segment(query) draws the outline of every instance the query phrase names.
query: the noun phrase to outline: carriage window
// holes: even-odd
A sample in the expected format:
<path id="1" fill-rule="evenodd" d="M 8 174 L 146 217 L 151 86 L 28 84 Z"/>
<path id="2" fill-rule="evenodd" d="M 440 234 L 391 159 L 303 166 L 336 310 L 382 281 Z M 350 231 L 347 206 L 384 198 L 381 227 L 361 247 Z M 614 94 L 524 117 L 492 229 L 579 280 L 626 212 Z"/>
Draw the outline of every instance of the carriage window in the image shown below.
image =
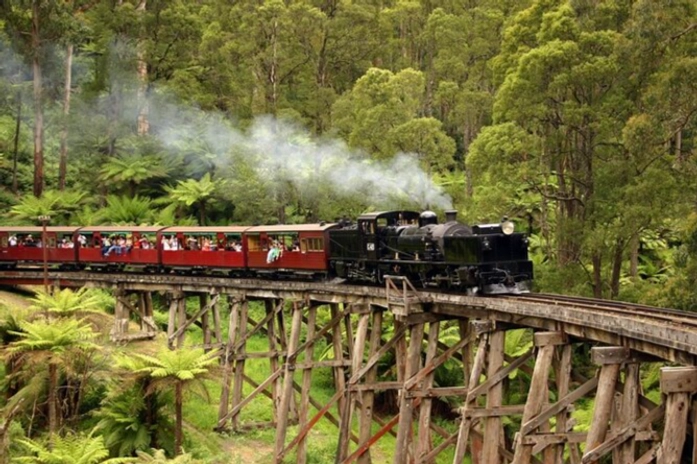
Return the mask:
<path id="1" fill-rule="evenodd" d="M 155 235 L 149 235 L 143 234 L 137 237 L 134 234 L 134 248 L 139 248 L 144 250 L 155 249 L 156 237 Z"/>
<path id="2" fill-rule="evenodd" d="M 361 231 L 365 234 L 367 234 L 371 235 L 375 234 L 375 230 L 374 223 L 371 221 L 362 221 L 360 224 Z"/>
<path id="3" fill-rule="evenodd" d="M 8 247 L 8 238 L 7 236 L 3 236 L 0 242 L 0 246 L 4 248 Z"/>
<path id="4" fill-rule="evenodd" d="M 301 248 L 302 252 L 320 252 L 324 250 L 323 238 L 306 238 L 301 240 Z"/>
<path id="5" fill-rule="evenodd" d="M 288 233 L 284 234 L 273 235 L 268 237 L 268 241 L 274 246 L 280 246 L 283 251 L 300 251 L 300 242 L 297 233 Z"/>
<path id="6" fill-rule="evenodd" d="M 379 229 L 381 229 L 387 226 L 388 225 L 388 221 L 387 218 L 379 218 L 377 221 L 378 230 Z"/>
<path id="7" fill-rule="evenodd" d="M 219 245 L 220 249 L 224 249 L 228 251 L 235 251 L 237 252 L 242 251 L 242 243 L 241 234 L 225 234 L 224 242 L 221 240 Z"/>

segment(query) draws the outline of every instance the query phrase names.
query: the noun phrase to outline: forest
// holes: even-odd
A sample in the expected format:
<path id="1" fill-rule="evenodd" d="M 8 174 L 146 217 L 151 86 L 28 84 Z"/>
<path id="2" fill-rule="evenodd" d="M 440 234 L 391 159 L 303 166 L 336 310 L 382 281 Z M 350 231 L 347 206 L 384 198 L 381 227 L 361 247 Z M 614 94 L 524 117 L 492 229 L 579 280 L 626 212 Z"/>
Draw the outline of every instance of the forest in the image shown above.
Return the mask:
<path id="1" fill-rule="evenodd" d="M 301 223 L 355 216 L 363 212 L 398 208 L 443 210 L 455 208 L 464 222 L 495 222 L 506 216 L 529 234 L 531 256 L 535 266 L 536 291 L 592 296 L 695 311 L 697 305 L 697 4 L 692 0 L 284 0 L 3 0 L 0 5 L 0 220 L 5 225 L 39 224 L 38 216 L 50 215 L 51 225 L 96 224 L 181 225 Z M 57 418 L 51 384 L 71 378 L 95 352 L 77 320 L 53 314 L 54 324 L 67 324 L 58 346 L 87 343 L 67 365 L 38 341 L 17 334 L 61 338 L 5 313 L 0 333 L 6 354 L 3 374 L 6 397 L 32 384 L 9 375 L 15 355 L 41 352 L 47 367 L 47 420 L 36 426 L 53 436 L 57 426 L 77 423 L 79 408 Z M 32 307 L 67 312 L 90 309 L 102 295 L 79 292 L 70 311 L 49 295 L 39 294 Z M 24 415 L 25 407 L 6 400 L 0 438 L 9 439 L 12 411 Z M 207 373 L 210 360 L 196 351 L 191 372 Z M 140 374 L 156 371 L 157 356 L 138 358 Z M 158 445 L 149 441 L 147 447 L 110 448 L 112 459 Z M 41 444 L 25 438 L 25 450 Z M 134 383 L 154 381 L 141 375 Z"/>

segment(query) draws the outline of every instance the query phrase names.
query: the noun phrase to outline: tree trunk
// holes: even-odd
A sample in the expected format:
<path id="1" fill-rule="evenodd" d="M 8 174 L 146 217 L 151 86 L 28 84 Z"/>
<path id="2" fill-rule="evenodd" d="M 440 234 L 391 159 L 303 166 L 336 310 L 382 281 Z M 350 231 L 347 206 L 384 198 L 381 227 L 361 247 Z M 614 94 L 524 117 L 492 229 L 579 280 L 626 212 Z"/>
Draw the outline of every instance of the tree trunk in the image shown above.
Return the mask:
<path id="1" fill-rule="evenodd" d="M 181 382 L 177 382 L 174 388 L 174 412 L 175 416 L 174 433 L 174 455 L 179 456 L 182 451 L 182 444 L 184 431 L 183 430 L 182 407 L 183 398 L 184 396 Z"/>
<path id="2" fill-rule="evenodd" d="M 622 239 L 618 239 L 615 246 L 613 261 L 612 273 L 610 286 L 611 292 L 611 299 L 615 299 L 619 294 L 621 271 L 622 261 L 623 257 L 624 243 Z"/>
<path id="3" fill-rule="evenodd" d="M 44 126 L 43 122 L 42 81 L 42 75 L 40 59 L 40 48 L 39 9 L 40 0 L 33 0 L 32 5 L 32 42 L 33 56 L 32 60 L 33 76 L 34 118 L 34 169 L 33 192 L 36 197 L 40 197 L 43 193 L 44 181 L 44 167 L 43 136 Z"/>
<path id="4" fill-rule="evenodd" d="M 592 253 L 593 280 L 593 291 L 594 297 L 599 299 L 602 298 L 602 267 L 601 252 L 597 250 Z"/>
<path id="5" fill-rule="evenodd" d="M 52 443 L 54 437 L 58 429 L 57 407 L 56 402 L 56 391 L 58 387 L 58 366 L 53 362 L 49 362 L 48 371 L 49 369 L 48 403 L 49 435 L 49 439 Z"/>
<path id="6" fill-rule="evenodd" d="M 639 234 L 635 233 L 630 240 L 630 268 L 629 273 L 632 278 L 635 279 L 638 277 L 639 251 L 640 245 Z"/>
<path id="7" fill-rule="evenodd" d="M 199 225 L 201 226 L 205 226 L 206 216 L 206 201 L 202 201 L 200 202 L 199 213 Z"/>
<path id="8" fill-rule="evenodd" d="M 683 165 L 686 160 L 682 148 L 682 130 L 679 130 L 675 136 L 675 155 L 676 161 L 678 165 Z"/>
<path id="9" fill-rule="evenodd" d="M 278 92 L 278 20 L 274 18 L 272 33 L 270 40 L 272 41 L 272 54 L 271 61 L 268 72 L 268 81 L 270 85 L 270 90 L 267 96 L 267 112 L 275 116 L 277 112 Z"/>
<path id="10" fill-rule="evenodd" d="M 21 126 L 22 104 L 22 97 L 21 90 L 18 90 L 17 95 L 17 112 L 15 130 L 14 138 L 13 155 L 13 170 L 12 189 L 14 194 L 17 196 L 18 192 L 17 165 L 18 165 L 18 151 Z"/>
<path id="11" fill-rule="evenodd" d="M 141 36 L 137 48 L 137 71 L 139 83 L 138 94 L 139 113 L 137 119 L 137 131 L 138 135 L 145 135 L 149 133 L 149 121 L 148 117 L 149 111 L 149 104 L 147 100 L 148 80 L 147 62 L 146 62 L 144 38 Z M 141 0 L 136 9 L 140 15 L 145 15 L 147 0 Z"/>
<path id="12" fill-rule="evenodd" d="M 59 188 L 62 192 L 65 188 L 67 169 L 68 146 L 67 142 L 68 136 L 68 118 L 70 109 L 71 91 L 72 62 L 73 52 L 73 44 L 67 45 L 65 65 L 66 66 L 65 75 L 64 97 L 63 112 L 63 127 L 61 132 L 60 143 L 59 178 Z"/>
<path id="13" fill-rule="evenodd" d="M 175 385 L 175 448 L 174 450 L 175 456 L 179 456 L 182 450 L 183 434 L 183 413 L 182 409 L 183 401 L 183 387 L 181 382 L 177 382 Z"/>

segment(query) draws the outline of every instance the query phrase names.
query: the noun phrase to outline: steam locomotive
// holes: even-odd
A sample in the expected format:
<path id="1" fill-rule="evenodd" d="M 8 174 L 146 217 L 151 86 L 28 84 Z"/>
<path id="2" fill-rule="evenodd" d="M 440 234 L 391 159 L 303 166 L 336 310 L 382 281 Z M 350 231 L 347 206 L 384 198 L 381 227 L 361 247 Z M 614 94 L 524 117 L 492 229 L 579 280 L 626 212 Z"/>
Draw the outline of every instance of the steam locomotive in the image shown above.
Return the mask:
<path id="1" fill-rule="evenodd" d="M 456 211 L 447 211 L 445 221 L 439 224 L 436 214 L 430 211 L 419 213 L 410 210 L 364 214 L 359 217 L 356 224 L 329 230 L 331 253 L 330 264 L 335 275 L 351 281 L 361 280 L 381 283 L 386 275 L 406 276 L 414 283 L 423 287 L 432 286 L 473 290 L 485 294 L 520 293 L 529 291 L 533 276 L 532 262 L 528 260 L 528 241 L 524 234 L 514 232 L 514 224 L 506 219 L 501 224 L 485 224 L 469 227 L 456 221 Z"/>
<path id="2" fill-rule="evenodd" d="M 402 210 L 363 214 L 354 222 L 343 220 L 336 223 L 254 226 L 219 226 L 193 227 L 131 226 L 41 227 L 25 226 L 0 227 L 0 268 L 34 268 L 44 263 L 52 268 L 112 272 L 142 272 L 206 274 L 219 273 L 241 277 L 324 279 L 342 279 L 350 283 L 383 283 L 386 275 L 405 276 L 417 286 L 450 288 L 485 294 L 518 293 L 529 291 L 533 276 L 532 263 L 528 260 L 527 237 L 515 232 L 513 222 L 467 226 L 457 221 L 455 211 L 446 212 L 445 222 L 439 223 L 435 213 Z"/>

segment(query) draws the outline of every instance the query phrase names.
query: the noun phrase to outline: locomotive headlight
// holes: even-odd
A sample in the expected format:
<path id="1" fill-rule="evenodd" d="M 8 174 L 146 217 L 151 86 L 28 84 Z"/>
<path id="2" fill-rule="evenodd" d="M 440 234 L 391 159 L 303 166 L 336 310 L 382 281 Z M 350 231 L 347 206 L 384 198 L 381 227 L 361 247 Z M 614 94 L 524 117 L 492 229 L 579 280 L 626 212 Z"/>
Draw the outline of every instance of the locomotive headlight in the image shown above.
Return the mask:
<path id="1" fill-rule="evenodd" d="M 510 235 L 514 232 L 515 228 L 515 224 L 512 221 L 506 220 L 501 224 L 502 232 L 506 235 Z"/>

